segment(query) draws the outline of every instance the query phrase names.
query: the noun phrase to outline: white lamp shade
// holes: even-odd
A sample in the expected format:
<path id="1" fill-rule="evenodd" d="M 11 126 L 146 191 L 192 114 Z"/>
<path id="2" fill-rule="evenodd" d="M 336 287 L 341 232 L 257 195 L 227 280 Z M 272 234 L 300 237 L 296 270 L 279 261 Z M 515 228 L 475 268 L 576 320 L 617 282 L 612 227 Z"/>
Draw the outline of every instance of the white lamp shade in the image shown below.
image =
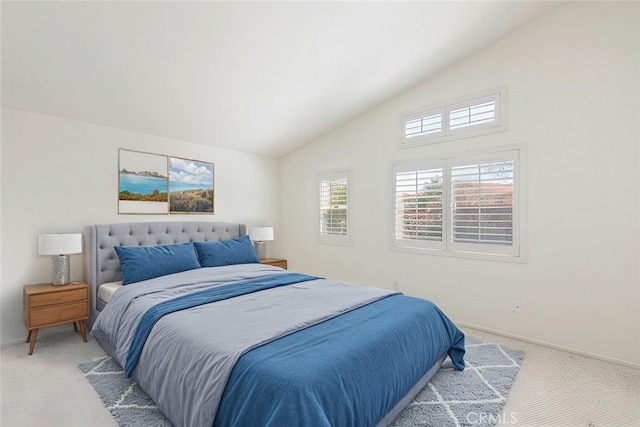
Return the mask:
<path id="1" fill-rule="evenodd" d="M 250 227 L 249 230 L 249 236 L 252 241 L 270 241 L 274 240 L 274 234 L 273 227 Z"/>
<path id="2" fill-rule="evenodd" d="M 39 235 L 39 255 L 59 255 L 76 254 L 82 252 L 82 233 L 72 233 L 70 234 L 43 234 Z"/>

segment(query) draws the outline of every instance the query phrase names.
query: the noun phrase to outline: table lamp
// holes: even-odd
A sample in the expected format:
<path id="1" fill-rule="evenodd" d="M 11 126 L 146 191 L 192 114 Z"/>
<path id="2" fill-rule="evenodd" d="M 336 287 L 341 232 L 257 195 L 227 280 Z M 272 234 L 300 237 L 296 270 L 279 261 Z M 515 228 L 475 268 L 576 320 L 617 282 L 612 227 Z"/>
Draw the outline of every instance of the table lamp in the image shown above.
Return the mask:
<path id="1" fill-rule="evenodd" d="M 64 285 L 70 283 L 70 267 L 69 254 L 76 254 L 82 252 L 82 233 L 72 233 L 70 234 L 43 234 L 39 235 L 39 255 L 52 255 L 52 262 L 51 283 L 54 285 Z"/>
<path id="2" fill-rule="evenodd" d="M 249 235 L 250 239 L 254 242 L 254 246 L 259 259 L 263 260 L 267 258 L 266 253 L 266 241 L 270 241 L 274 240 L 274 234 L 273 227 L 250 227 L 249 230 Z"/>

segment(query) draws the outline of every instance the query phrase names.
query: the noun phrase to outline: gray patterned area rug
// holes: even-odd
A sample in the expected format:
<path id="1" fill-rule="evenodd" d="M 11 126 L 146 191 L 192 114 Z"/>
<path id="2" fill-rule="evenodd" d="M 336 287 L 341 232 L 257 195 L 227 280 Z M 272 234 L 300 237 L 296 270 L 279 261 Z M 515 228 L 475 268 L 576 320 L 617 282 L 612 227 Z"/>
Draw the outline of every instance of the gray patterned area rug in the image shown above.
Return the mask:
<path id="1" fill-rule="evenodd" d="M 522 352 L 506 348 L 496 344 L 480 342 L 466 337 L 465 370 L 461 372 L 454 369 L 448 358 L 433 378 L 396 419 L 391 426 L 398 427 L 437 426 L 482 426 L 495 425 L 501 418 L 501 412 L 524 357 Z M 131 380 L 126 378 L 121 367 L 110 357 L 107 356 L 96 360 L 79 364 L 80 369 L 99 395 L 106 408 L 121 427 L 171 426 L 170 422 L 158 409 L 154 402 Z"/>

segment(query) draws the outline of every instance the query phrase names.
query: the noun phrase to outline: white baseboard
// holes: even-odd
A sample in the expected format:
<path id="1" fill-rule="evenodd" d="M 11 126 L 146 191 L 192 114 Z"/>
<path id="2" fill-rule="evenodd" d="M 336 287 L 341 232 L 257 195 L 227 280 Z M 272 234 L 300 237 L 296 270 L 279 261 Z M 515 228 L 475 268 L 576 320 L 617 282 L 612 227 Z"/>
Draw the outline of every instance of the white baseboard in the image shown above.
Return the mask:
<path id="1" fill-rule="evenodd" d="M 71 324 L 64 324 L 50 327 L 42 328 L 38 331 L 38 335 L 37 338 L 41 338 L 52 335 L 68 332 L 74 329 L 70 329 Z M 27 343 L 26 339 L 27 333 L 26 328 L 24 338 L 16 338 L 7 340 L 0 343 L 0 348 L 20 343 Z"/>
<path id="2" fill-rule="evenodd" d="M 0 346 L 0 348 L 4 348 L 4 347 L 20 343 L 25 343 L 25 339 L 13 339 L 1 343 Z"/>
<path id="3" fill-rule="evenodd" d="M 551 343 L 522 336 L 488 328 L 464 322 L 455 322 L 458 326 L 474 329 L 485 332 L 514 339 L 559 350 L 584 356 L 625 366 L 640 370 L 640 364 L 627 361 L 584 351 Z"/>

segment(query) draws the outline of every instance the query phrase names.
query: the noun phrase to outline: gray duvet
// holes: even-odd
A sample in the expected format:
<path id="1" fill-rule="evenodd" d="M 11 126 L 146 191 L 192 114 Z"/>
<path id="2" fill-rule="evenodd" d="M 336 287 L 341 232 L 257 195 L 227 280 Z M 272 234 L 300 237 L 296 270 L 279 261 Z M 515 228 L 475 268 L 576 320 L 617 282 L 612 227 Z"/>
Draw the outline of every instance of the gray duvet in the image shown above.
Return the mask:
<path id="1" fill-rule="evenodd" d="M 263 291 L 188 309 L 167 315 L 157 322 L 148 338 L 132 376 L 174 424 L 180 426 L 213 426 L 217 408 L 232 368 L 241 355 L 252 348 L 390 295 L 392 292 L 375 288 L 351 285 L 324 279 L 318 279 Z M 198 269 L 170 275 L 125 286 L 115 293 L 94 324 L 92 334 L 121 365 L 125 365 L 129 348 L 139 320 L 146 311 L 157 303 L 212 286 L 233 286 L 234 282 L 267 275 L 284 274 L 286 270 L 260 264 L 244 264 L 231 266 Z"/>

